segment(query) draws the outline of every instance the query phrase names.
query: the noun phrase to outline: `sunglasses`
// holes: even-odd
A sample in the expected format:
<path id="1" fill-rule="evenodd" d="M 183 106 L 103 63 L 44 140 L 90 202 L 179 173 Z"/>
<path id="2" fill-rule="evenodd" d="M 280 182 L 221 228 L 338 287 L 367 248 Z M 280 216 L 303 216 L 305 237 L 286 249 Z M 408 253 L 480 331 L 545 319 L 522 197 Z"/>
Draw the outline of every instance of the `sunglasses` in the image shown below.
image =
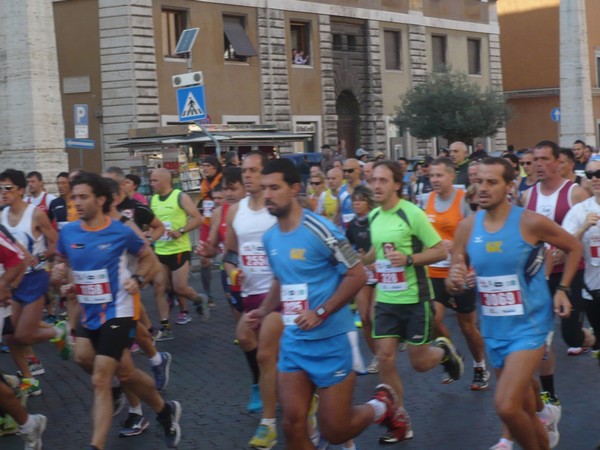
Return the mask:
<path id="1" fill-rule="evenodd" d="M 527 162 L 521 162 L 520 164 L 523 166 L 528 166 L 533 164 L 534 163 L 529 161 Z"/>
<path id="2" fill-rule="evenodd" d="M 323 182 L 310 182 L 311 185 L 316 186 L 323 184 Z"/>
<path id="3" fill-rule="evenodd" d="M 586 171 L 585 174 L 587 178 L 591 180 L 593 177 L 598 178 L 600 179 L 600 170 L 595 170 L 597 171 Z"/>
<path id="4" fill-rule="evenodd" d="M 350 169 L 343 169 L 343 172 L 346 173 L 352 173 L 356 170 L 352 168 Z"/>
<path id="5" fill-rule="evenodd" d="M 12 190 L 15 186 L 13 185 L 0 185 L 0 189 L 3 191 L 7 192 Z"/>

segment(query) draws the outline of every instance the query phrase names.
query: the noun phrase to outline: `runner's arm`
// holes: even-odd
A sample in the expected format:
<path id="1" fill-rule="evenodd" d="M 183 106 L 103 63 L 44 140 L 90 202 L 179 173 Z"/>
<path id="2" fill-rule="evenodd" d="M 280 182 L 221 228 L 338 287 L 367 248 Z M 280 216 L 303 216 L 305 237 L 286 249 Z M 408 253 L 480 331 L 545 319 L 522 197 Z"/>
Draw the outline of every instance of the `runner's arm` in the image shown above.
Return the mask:
<path id="1" fill-rule="evenodd" d="M 149 225 L 150 229 L 151 229 L 150 236 L 151 242 L 155 242 L 163 236 L 165 232 L 165 227 L 163 223 L 155 216 Z"/>
<path id="2" fill-rule="evenodd" d="M 367 253 L 363 255 L 361 255 L 361 259 L 364 265 L 369 265 L 374 263 L 376 259 L 376 251 L 374 246 L 371 246 L 371 247 Z"/>
<path id="3" fill-rule="evenodd" d="M 37 225 L 38 230 L 43 234 L 46 240 L 47 248 L 44 257 L 49 258 L 56 253 L 56 245 L 58 238 L 58 234 L 52 225 L 46 213 L 45 213 L 40 209 L 36 207 L 34 214 L 34 219 Z"/>
<path id="4" fill-rule="evenodd" d="M 226 221 L 226 236 L 224 246 L 224 254 L 226 255 L 230 252 L 237 254 L 239 253 L 239 249 L 238 245 L 237 236 L 234 228 L 233 227 L 233 221 L 237 212 L 238 208 L 237 204 L 230 206 L 227 214 Z M 229 277 L 231 271 L 237 267 L 231 263 L 225 262 L 224 267 Z"/>
<path id="5" fill-rule="evenodd" d="M 472 229 L 475 215 L 465 218 L 460 222 L 455 234 L 453 244 L 453 251 L 451 257 L 451 263 L 448 276 L 445 280 L 445 284 L 447 292 L 452 295 L 457 295 L 464 292 L 467 280 L 468 268 L 467 262 L 468 258 L 466 247 Z"/>
<path id="6" fill-rule="evenodd" d="M 188 216 L 188 220 L 186 224 L 182 227 L 184 233 L 187 233 L 201 226 L 203 218 L 202 216 L 193 203 L 190 197 L 186 194 L 182 192 L 181 199 L 181 206 L 184 210 Z"/>
<path id="7" fill-rule="evenodd" d="M 211 225 L 208 237 L 206 243 L 207 243 L 206 252 L 204 256 L 209 257 L 215 256 L 217 253 L 217 246 L 219 242 L 218 231 L 221 223 L 222 207 L 220 207 L 215 210 L 211 219 Z"/>

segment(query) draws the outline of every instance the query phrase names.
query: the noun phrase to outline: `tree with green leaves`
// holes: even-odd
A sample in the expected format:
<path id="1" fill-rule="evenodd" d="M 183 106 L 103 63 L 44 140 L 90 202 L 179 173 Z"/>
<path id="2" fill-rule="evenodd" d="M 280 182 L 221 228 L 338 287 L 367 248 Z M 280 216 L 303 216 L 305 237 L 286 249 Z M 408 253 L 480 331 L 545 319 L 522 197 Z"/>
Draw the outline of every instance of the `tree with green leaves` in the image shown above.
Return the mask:
<path id="1" fill-rule="evenodd" d="M 454 71 L 450 68 L 445 68 L 440 71 L 430 73 L 422 84 L 417 84 L 407 91 L 401 98 L 401 104 L 396 106 L 397 118 L 402 128 L 407 128 L 413 136 L 422 139 L 427 139 L 440 136 L 451 142 L 462 141 L 470 145 L 475 138 L 494 135 L 505 123 L 509 115 L 509 111 L 502 93 L 491 89 L 482 89 L 480 85 L 470 79 L 465 73 Z"/>

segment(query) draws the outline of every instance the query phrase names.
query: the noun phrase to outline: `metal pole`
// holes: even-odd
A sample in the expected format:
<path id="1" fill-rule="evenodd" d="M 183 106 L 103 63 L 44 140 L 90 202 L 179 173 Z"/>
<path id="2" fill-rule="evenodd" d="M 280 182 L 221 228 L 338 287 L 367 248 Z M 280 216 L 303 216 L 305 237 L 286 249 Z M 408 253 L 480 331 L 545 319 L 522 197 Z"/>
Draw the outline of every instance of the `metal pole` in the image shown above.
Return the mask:
<path id="1" fill-rule="evenodd" d="M 206 135 L 215 145 L 215 149 L 216 153 L 218 159 L 221 160 L 221 150 L 219 141 L 214 138 L 214 137 L 201 122 L 202 121 L 196 121 L 197 124 L 200 128 Z"/>

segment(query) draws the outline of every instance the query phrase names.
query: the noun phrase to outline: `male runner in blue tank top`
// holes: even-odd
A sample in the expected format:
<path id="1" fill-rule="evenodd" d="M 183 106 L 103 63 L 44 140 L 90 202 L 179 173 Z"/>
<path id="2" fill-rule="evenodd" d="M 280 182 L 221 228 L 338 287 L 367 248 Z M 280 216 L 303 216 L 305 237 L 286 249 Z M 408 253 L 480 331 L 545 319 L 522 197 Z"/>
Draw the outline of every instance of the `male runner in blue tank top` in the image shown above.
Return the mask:
<path id="1" fill-rule="evenodd" d="M 581 244 L 558 225 L 544 216 L 510 204 L 506 199 L 513 186 L 513 169 L 509 162 L 501 158 L 486 158 L 480 166 L 477 181 L 482 211 L 462 221 L 456 233 L 450 273 L 446 283 L 448 292 L 455 295 L 464 291 L 466 285 L 477 284 L 481 331 L 498 378 L 495 400 L 497 414 L 523 449 L 547 449 L 558 444 L 557 424 L 560 417 L 560 409 L 553 405 L 544 405 L 539 396 L 539 384 L 534 376 L 542 360 L 547 335 L 553 328 L 553 311 L 562 318 L 569 316 L 571 307 L 567 294 L 582 254 Z M 538 249 L 543 240 L 567 253 L 564 272 L 554 298 L 554 304 L 544 276 L 543 255 Z M 468 262 L 474 271 L 474 277 L 469 275 Z"/>
<path id="2" fill-rule="evenodd" d="M 261 185 L 266 206 L 271 214 L 277 218 L 277 223 L 264 234 L 263 242 L 274 276 L 270 291 L 260 307 L 247 313 L 248 324 L 256 328 L 269 313 L 280 306 L 285 327 L 281 341 L 278 368 L 278 395 L 283 408 L 283 423 L 287 450 L 304 450 L 314 448 L 308 433 L 307 418 L 314 390 L 319 394 L 319 425 L 323 437 L 333 444 L 342 443 L 358 435 L 373 422 L 385 424 L 389 427 L 393 425 L 397 395 L 389 385 L 379 385 L 372 400 L 361 406 L 352 406 L 352 394 L 356 377 L 353 371 L 353 351 L 349 333 L 356 330 L 348 304 L 367 280 L 365 269 L 349 243 L 335 226 L 325 219 L 301 207 L 297 200 L 301 187 L 300 175 L 291 161 L 286 159 L 268 161 L 264 169 Z"/>

